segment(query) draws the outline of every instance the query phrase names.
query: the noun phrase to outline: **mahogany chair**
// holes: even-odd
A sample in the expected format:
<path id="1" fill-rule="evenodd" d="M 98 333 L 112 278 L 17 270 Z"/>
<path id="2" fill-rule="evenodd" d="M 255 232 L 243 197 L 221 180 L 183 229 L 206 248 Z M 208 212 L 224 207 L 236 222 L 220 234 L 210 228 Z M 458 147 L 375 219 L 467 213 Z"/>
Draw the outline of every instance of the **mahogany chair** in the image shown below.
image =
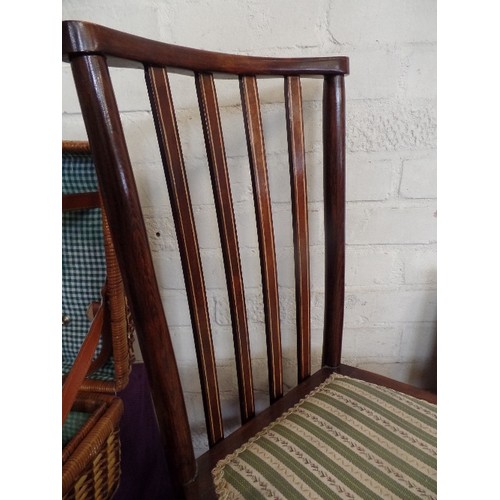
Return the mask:
<path id="1" fill-rule="evenodd" d="M 148 375 L 166 457 L 176 495 L 192 498 L 237 497 L 325 498 L 382 497 L 422 498 L 436 496 L 436 395 L 341 363 L 344 301 L 345 211 L 345 104 L 344 77 L 348 72 L 348 57 L 299 58 L 266 58 L 223 54 L 160 43 L 85 22 L 66 20 L 63 24 L 63 59 L 70 62 L 99 180 L 102 197 Z M 192 323 L 210 450 L 195 460 L 180 378 L 155 273 L 133 172 L 108 66 L 131 67 L 144 71 L 176 230 Z M 231 314 L 242 426 L 228 437 L 224 435 L 215 358 L 199 246 L 169 81 L 169 73 L 192 74 L 197 92 L 221 240 Z M 221 77 L 239 79 L 255 207 L 260 254 L 267 349 L 270 406 L 256 416 L 244 290 L 232 196 L 214 79 Z M 283 77 L 290 171 L 291 198 L 295 260 L 297 357 L 298 385 L 284 395 L 277 274 L 273 221 L 256 77 Z M 311 374 L 311 316 L 309 266 L 308 215 L 301 79 L 308 77 L 323 78 L 323 147 L 325 270 L 324 335 L 321 370 Z"/>

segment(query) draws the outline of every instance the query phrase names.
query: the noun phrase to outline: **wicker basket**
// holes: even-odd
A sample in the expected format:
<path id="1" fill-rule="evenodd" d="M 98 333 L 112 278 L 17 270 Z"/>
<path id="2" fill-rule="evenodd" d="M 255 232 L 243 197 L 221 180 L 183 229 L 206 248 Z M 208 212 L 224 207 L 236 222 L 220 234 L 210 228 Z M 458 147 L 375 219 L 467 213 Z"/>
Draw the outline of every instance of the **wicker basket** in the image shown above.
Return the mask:
<path id="1" fill-rule="evenodd" d="M 98 358 L 97 367 L 81 381 L 87 369 L 81 371 L 77 384 L 73 384 L 74 392 L 79 386 L 79 392 L 63 425 L 62 473 L 63 499 L 110 499 L 118 487 L 120 475 L 120 452 L 119 425 L 123 410 L 123 403 L 115 394 L 127 385 L 133 359 L 133 326 L 129 314 L 122 281 L 112 243 L 105 213 L 101 208 L 89 145 L 85 142 L 69 142 L 63 141 L 63 229 L 63 244 L 66 234 L 70 236 L 63 251 L 63 294 L 63 308 L 69 307 L 72 314 L 62 316 L 68 319 L 66 326 L 63 318 L 63 379 L 73 365 L 89 327 L 85 309 L 100 295 L 106 309 L 99 348 L 101 354 Z M 73 398 L 65 398 L 69 408 Z M 81 170 L 82 179 L 77 178 Z M 87 254 L 93 256 L 87 261 Z M 71 328 L 66 328 L 72 320 Z"/>
<path id="2" fill-rule="evenodd" d="M 62 498 L 70 500 L 99 499 L 110 498 L 118 487 L 120 476 L 120 455 L 119 424 L 123 411 L 123 403 L 119 398 L 108 395 L 95 393 L 85 393 L 80 395 L 75 402 L 72 413 L 68 418 L 67 425 L 71 424 L 71 416 L 86 415 L 86 420 L 63 449 L 62 459 Z"/>
<path id="3" fill-rule="evenodd" d="M 104 212 L 100 211 L 104 249 L 106 280 L 105 298 L 107 302 L 109 313 L 109 328 L 111 332 L 112 350 L 111 368 L 108 366 L 86 378 L 82 385 L 82 391 L 99 392 L 115 394 L 121 390 L 127 385 L 132 363 L 134 359 L 133 348 L 133 326 L 128 309 L 123 285 L 111 239 L 108 223 Z M 63 141 L 62 146 L 63 158 L 76 158 L 80 161 L 85 162 L 89 165 L 93 165 L 89 144 L 82 141 Z M 96 195 L 98 201 L 96 206 L 101 206 L 97 193 L 90 193 Z M 91 182 L 97 187 L 97 180 Z"/>

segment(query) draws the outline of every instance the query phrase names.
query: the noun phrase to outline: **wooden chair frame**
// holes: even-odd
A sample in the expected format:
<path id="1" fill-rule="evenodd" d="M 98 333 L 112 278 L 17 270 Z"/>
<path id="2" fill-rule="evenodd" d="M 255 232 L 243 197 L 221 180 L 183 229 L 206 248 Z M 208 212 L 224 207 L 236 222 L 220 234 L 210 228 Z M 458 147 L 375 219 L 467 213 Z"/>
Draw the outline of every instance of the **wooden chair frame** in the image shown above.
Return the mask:
<path id="1" fill-rule="evenodd" d="M 229 55 L 164 44 L 80 21 L 65 21 L 63 25 L 63 60 L 70 61 L 102 192 L 103 201 L 149 379 L 168 464 L 176 493 L 180 496 L 211 498 L 214 494 L 210 472 L 217 462 L 292 406 L 334 372 L 383 385 L 431 402 L 437 401 L 434 394 L 341 363 L 344 299 L 345 239 L 345 104 L 344 75 L 348 74 L 348 59 L 344 57 L 300 58 L 284 59 Z M 161 301 L 131 165 L 108 69 L 112 66 L 144 68 L 178 237 L 198 359 L 210 450 L 195 461 L 180 379 Z M 169 72 L 194 74 L 198 96 L 221 236 L 231 310 L 240 397 L 242 427 L 224 439 L 218 391 L 216 370 L 199 251 L 166 67 Z M 217 76 L 239 78 L 254 194 L 261 263 L 268 356 L 270 407 L 256 417 L 251 382 L 251 368 L 239 252 L 214 80 Z M 283 395 L 278 297 L 273 229 L 256 76 L 280 76 L 284 78 L 291 179 L 296 276 L 297 318 L 298 386 Z M 307 206 L 300 78 L 307 76 L 324 78 L 323 105 L 325 256 L 325 311 L 322 369 L 310 374 L 310 324 L 308 267 Z"/>

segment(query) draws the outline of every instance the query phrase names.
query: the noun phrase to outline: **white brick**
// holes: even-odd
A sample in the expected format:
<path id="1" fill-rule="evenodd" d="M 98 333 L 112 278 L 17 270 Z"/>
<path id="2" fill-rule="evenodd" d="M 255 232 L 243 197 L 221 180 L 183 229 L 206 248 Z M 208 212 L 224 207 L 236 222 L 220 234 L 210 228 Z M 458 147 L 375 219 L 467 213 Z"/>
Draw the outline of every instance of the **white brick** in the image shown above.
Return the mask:
<path id="1" fill-rule="evenodd" d="M 189 393 L 195 393 L 195 394 L 201 390 L 198 369 L 196 364 L 191 363 L 181 360 L 178 364 L 179 372 L 182 382 L 183 390 Z M 192 343 L 193 348 L 194 350 L 194 343 Z"/>
<path id="2" fill-rule="evenodd" d="M 230 4 L 221 1 L 191 0 L 169 3 L 147 0 L 139 8 L 130 2 L 65 1 L 63 7 L 63 18 L 86 19 L 148 37 L 195 47 L 239 53 L 286 56 L 339 54 L 351 57 L 351 73 L 346 79 L 347 113 L 347 287 L 343 359 L 405 381 L 424 385 L 436 311 L 436 299 L 435 286 L 435 202 L 435 175 L 436 119 L 435 2 L 431 0 L 382 0 L 375 3 L 341 0 L 310 2 L 299 1 L 291 7 L 285 0 L 270 2 L 259 0 Z M 207 448 L 188 305 L 165 181 L 142 73 L 120 69 L 112 71 L 141 199 L 167 317 L 180 364 L 197 454 Z M 224 418 L 229 428 L 238 420 L 234 366 L 226 360 L 234 351 L 217 224 L 194 83 L 188 76 L 170 76 L 182 144 L 198 230 L 217 360 L 221 367 L 220 382 Z M 245 285 L 252 352 L 258 358 L 254 371 L 258 409 L 268 404 L 266 350 L 257 234 L 238 80 L 217 81 L 223 129 L 235 207 Z M 295 380 L 295 307 L 291 216 L 288 209 L 290 191 L 282 80 L 261 79 L 259 85 L 276 235 L 280 300 L 286 388 Z M 313 366 L 320 366 L 323 317 L 324 228 L 323 224 L 321 79 L 313 80 L 302 78 L 310 222 L 312 300 Z M 63 138 L 86 139 L 86 135 L 68 64 L 63 66 Z"/>
<path id="3" fill-rule="evenodd" d="M 406 284 L 436 284 L 437 280 L 437 253 L 435 245 L 424 249 L 419 247 L 413 248 L 406 248 L 401 252 L 401 256 L 404 268 L 404 279 Z"/>
<path id="4" fill-rule="evenodd" d="M 405 198 L 436 198 L 437 194 L 437 180 L 436 157 L 417 159 L 411 159 L 403 162 L 403 170 L 400 188 L 400 195 Z"/>
<path id="5" fill-rule="evenodd" d="M 220 243 L 219 232 L 216 214 L 214 207 L 198 207 L 194 209 L 194 216 L 200 248 L 211 249 L 215 249 L 220 248 Z"/>
<path id="6" fill-rule="evenodd" d="M 357 206 L 351 206 L 347 208 L 346 237 L 347 244 L 393 244 L 430 243 L 436 241 L 436 226 L 435 207 L 433 203 L 431 206 L 419 207 L 387 207 L 365 208 Z"/>
<path id="7" fill-rule="evenodd" d="M 159 217 L 163 219 L 168 218 L 171 220 L 171 216 L 169 196 L 162 165 L 159 163 L 155 163 L 144 164 L 132 163 L 135 178 L 141 205 L 145 214 L 151 210 L 155 210 Z"/>
<path id="8" fill-rule="evenodd" d="M 268 155 L 267 163 L 268 167 L 268 175 L 272 203 L 291 203 L 291 193 L 289 167 L 288 154 L 283 152 L 282 154 L 274 155 Z"/>
<path id="9" fill-rule="evenodd" d="M 303 103 L 304 136 L 305 151 L 310 152 L 314 151 L 318 152 L 322 152 L 322 133 L 321 124 L 323 119 L 322 116 L 322 107 L 321 100 L 311 100 Z"/>
<path id="10" fill-rule="evenodd" d="M 312 291 L 311 296 L 311 328 L 313 329 L 322 330 L 324 325 L 324 291 Z"/>
<path id="11" fill-rule="evenodd" d="M 259 251 L 255 248 L 245 248 L 240 250 L 240 257 L 241 261 L 244 286 L 249 289 L 261 287 L 261 271 Z"/>
<path id="12" fill-rule="evenodd" d="M 358 349 L 358 342 L 357 329 L 344 328 L 344 332 L 342 342 L 342 358 L 344 359 L 351 358 L 355 357 Z M 322 342 L 322 336 L 321 339 Z"/>
<path id="13" fill-rule="evenodd" d="M 323 179 L 323 155 L 321 151 L 306 153 L 305 161 L 306 161 L 307 189 L 308 203 L 320 202 L 323 200 L 323 187 L 322 183 Z"/>
<path id="14" fill-rule="evenodd" d="M 322 206 L 320 207 L 317 205 L 311 206 L 310 204 L 308 213 L 309 217 L 309 242 L 311 246 L 324 245 L 324 211 Z"/>
<path id="15" fill-rule="evenodd" d="M 436 41 L 436 2 L 432 0 L 380 0 L 374 5 L 362 0 L 333 0 L 329 12 L 330 30 L 337 41 L 343 44 L 351 44 L 358 45 L 380 43 L 392 43 L 423 42 Z M 378 71 L 384 71 L 383 66 Z"/>
<path id="16" fill-rule="evenodd" d="M 111 77 L 118 106 L 121 112 L 132 111 L 150 111 L 151 107 L 149 99 L 145 80 L 143 72 L 131 69 L 117 68 L 110 68 Z"/>
<path id="17" fill-rule="evenodd" d="M 205 282 L 207 289 L 226 289 L 226 281 L 223 260 L 221 251 L 208 250 L 210 251 L 201 250 L 201 257 Z"/>
<path id="18" fill-rule="evenodd" d="M 164 211 L 162 212 L 160 207 L 153 209 L 144 209 L 143 214 L 146 228 L 148 235 L 150 247 L 153 253 L 166 252 L 167 258 L 169 253 L 178 249 L 177 241 L 175 235 L 175 230 L 171 213 L 169 207 L 164 207 Z M 156 254 L 154 257 L 157 258 Z"/>
<path id="19" fill-rule="evenodd" d="M 394 251 L 379 249 L 366 249 L 348 246 L 346 250 L 346 273 L 345 280 L 347 286 L 369 286 L 402 282 L 402 270 L 399 264 L 398 253 Z"/>
<path id="20" fill-rule="evenodd" d="M 400 359 L 406 362 L 425 362 L 430 363 L 436 358 L 437 352 L 437 326 L 435 322 L 413 325 L 409 324 L 404 326 L 401 342 Z"/>
<path id="21" fill-rule="evenodd" d="M 169 327 L 186 326 L 191 326 L 189 308 L 185 292 L 172 290 L 166 291 L 160 291 Z"/>
<path id="22" fill-rule="evenodd" d="M 141 112 L 126 112 L 121 114 L 123 128 L 132 164 L 147 165 L 161 165 L 161 159 L 153 120 L 151 114 L 142 110 Z"/>
<path id="23" fill-rule="evenodd" d="M 227 161 L 233 200 L 233 204 L 244 202 L 249 202 L 253 200 L 253 194 L 250 173 L 249 162 L 247 157 L 235 157 L 229 158 L 229 156 Z"/>
<path id="24" fill-rule="evenodd" d="M 229 361 L 217 362 L 217 371 L 219 386 L 219 390 L 223 393 L 228 393 L 237 394 L 238 389 L 236 371 L 235 363 Z M 232 346 L 232 341 L 230 343 Z"/>
<path id="25" fill-rule="evenodd" d="M 160 289 L 169 290 L 185 290 L 185 283 L 181 265 L 181 261 L 178 252 L 171 252 L 167 258 L 163 252 L 161 256 L 155 255 L 154 258 L 154 264 L 157 276 L 158 285 Z"/>
<path id="26" fill-rule="evenodd" d="M 356 154 L 354 153 L 347 156 L 346 163 L 346 197 L 347 201 L 362 201 L 385 200 L 392 194 L 394 173 L 396 161 L 391 158 L 376 159 L 366 154 Z"/>
<path id="27" fill-rule="evenodd" d="M 356 366 L 362 369 L 375 372 L 379 374 L 414 386 L 419 388 L 436 391 L 436 365 L 431 363 L 417 362 L 364 362 L 360 362 Z"/>
<path id="28" fill-rule="evenodd" d="M 345 326 L 358 327 L 369 325 L 374 325 L 409 322 L 436 321 L 436 290 L 412 290 L 408 291 L 398 290 L 352 291 L 348 289 L 346 295 Z"/>
<path id="29" fill-rule="evenodd" d="M 82 116 L 73 114 L 63 114 L 62 119 L 62 137 L 66 140 L 80 140 L 84 141 L 88 140 Z"/>
<path id="30" fill-rule="evenodd" d="M 357 367 L 366 370 L 403 382 L 408 383 L 417 387 L 425 388 L 427 384 L 425 370 L 421 363 L 388 362 L 370 362 L 364 361 L 356 364 Z"/>
<path id="31" fill-rule="evenodd" d="M 221 120 L 221 125 L 223 133 L 226 152 L 228 158 L 235 157 L 247 157 L 248 152 L 245 133 L 242 111 L 240 105 L 232 107 L 225 107 L 220 110 Z"/>
<path id="32" fill-rule="evenodd" d="M 206 159 L 206 149 L 202 129 L 201 118 L 197 109 L 195 108 L 186 108 L 182 109 L 177 109 L 176 116 L 181 144 L 184 160 L 187 165 L 191 158 L 200 159 Z"/>
<path id="33" fill-rule="evenodd" d="M 324 41 L 325 22 L 323 13 L 325 8 L 324 2 L 320 1 L 306 9 L 300 8 L 290 9 L 288 3 L 282 0 L 271 3 L 265 2 L 253 2 L 231 3 L 218 1 L 206 2 L 184 2 L 178 5 L 163 4 L 160 13 L 164 23 L 164 32 L 176 42 L 195 47 L 203 39 L 206 49 L 230 52 L 252 53 L 256 52 L 277 55 L 277 47 L 318 46 Z M 212 29 L 216 17 L 218 30 Z M 294 26 L 293 31 L 288 28 Z M 273 21 L 280 19 L 279 23 Z M 212 18 L 212 23 L 208 22 Z"/>
<path id="34" fill-rule="evenodd" d="M 397 172 L 401 159 L 397 152 L 347 152 L 346 159 L 346 201 L 378 201 L 385 200 L 391 197 L 397 189 Z M 308 199 L 309 203 L 323 202 L 323 155 L 321 151 L 315 151 L 306 154 L 307 181 L 308 187 Z"/>
<path id="35" fill-rule="evenodd" d="M 187 46 L 198 47 L 202 44 L 204 49 L 225 52 L 235 52 L 239 50 L 250 49 L 253 45 L 255 26 L 249 19 L 247 6 L 244 2 L 217 4 L 217 2 L 183 2 L 178 4 L 162 3 L 159 12 L 163 22 L 162 31 L 163 37 L 174 43 Z M 214 22 L 217 22 L 218 29 L 214 29 Z"/>
<path id="36" fill-rule="evenodd" d="M 344 337 L 354 336 L 356 339 L 356 352 L 351 352 L 347 354 L 354 355 L 359 361 L 368 360 L 377 357 L 380 361 L 389 359 L 393 360 L 397 360 L 399 354 L 401 341 L 401 329 L 393 327 L 391 328 L 359 328 L 361 329 L 345 328 Z"/>
<path id="37" fill-rule="evenodd" d="M 254 29 L 252 40 L 252 50 L 261 50 L 267 47 L 276 55 L 277 47 L 296 47 L 319 46 L 323 41 L 325 35 L 324 18 L 325 2 L 320 0 L 308 5 L 308 8 L 292 8 L 288 0 L 276 0 L 272 2 L 250 2 L 249 20 Z M 279 23 L 274 22 L 279 19 Z"/>
<path id="38" fill-rule="evenodd" d="M 171 324 L 167 316 L 167 320 L 176 358 L 180 365 L 185 365 L 193 370 L 196 362 L 194 356 L 195 351 L 193 335 L 191 326 L 176 326 Z M 195 383 L 199 385 L 199 381 L 197 379 Z"/>
<path id="39" fill-rule="evenodd" d="M 274 153 L 288 153 L 288 147 L 285 122 L 286 123 L 284 104 L 268 104 L 266 105 L 261 105 L 261 114 L 264 137 L 265 149 L 267 158 Z"/>
<path id="40" fill-rule="evenodd" d="M 293 248 L 289 247 L 291 248 L 279 249 L 277 252 L 276 259 L 277 263 L 278 283 L 279 287 L 283 288 L 287 288 L 294 289 L 295 285 L 295 261 Z"/>
<path id="41" fill-rule="evenodd" d="M 158 39 L 160 38 L 160 29 L 161 21 L 158 15 L 157 1 L 143 0 L 140 4 L 133 0 L 124 0 L 119 2 L 113 1 L 103 3 L 98 0 L 65 0 L 62 4 L 62 19 L 83 20 L 104 25 L 108 27 L 142 36 Z"/>
<path id="42" fill-rule="evenodd" d="M 377 46 L 362 49 L 364 50 L 348 50 L 350 62 L 350 73 L 346 80 L 346 94 L 348 99 L 390 99 L 396 97 L 399 91 L 400 80 L 403 70 L 402 59 L 401 54 L 392 47 L 381 46 Z"/>
<path id="43" fill-rule="evenodd" d="M 252 365 L 253 379 L 254 387 L 255 391 L 257 391 L 266 393 L 268 390 L 268 378 L 267 361 L 265 358 L 257 356 L 253 361 Z"/>
<path id="44" fill-rule="evenodd" d="M 373 152 L 380 151 L 431 149 L 435 148 L 437 135 L 436 130 L 436 100 L 421 100 L 413 102 L 399 101 L 362 100 L 362 101 L 349 101 L 347 111 L 347 150 L 352 152 L 363 151 Z"/>
<path id="45" fill-rule="evenodd" d="M 437 51 L 435 43 L 430 45 L 416 45 L 406 48 L 408 54 L 406 59 L 408 64 L 403 84 L 404 86 L 405 94 L 409 99 L 436 98 L 437 90 Z"/>
<path id="46" fill-rule="evenodd" d="M 261 290 L 246 290 L 246 297 L 245 295 L 248 321 L 250 323 L 264 323 L 264 316 Z M 215 299 L 215 308 L 216 314 L 215 318 L 218 325 L 226 326 L 231 324 L 231 320 L 229 304 L 227 297 L 217 296 Z"/>
<path id="47" fill-rule="evenodd" d="M 324 281 L 325 257 L 324 246 L 310 247 L 310 259 L 311 263 L 310 270 L 311 290 L 316 291 L 322 290 L 324 286 Z"/>
<path id="48" fill-rule="evenodd" d="M 212 331 L 214 350 L 216 358 L 218 364 L 222 363 L 227 364 L 230 360 L 234 359 L 234 347 L 232 331 L 232 327 L 221 327 L 212 323 Z"/>
<path id="49" fill-rule="evenodd" d="M 79 103 L 70 64 L 66 63 L 63 63 L 62 68 L 62 113 L 81 113 L 81 109 Z"/>
<path id="50" fill-rule="evenodd" d="M 293 238 L 292 215 L 289 206 L 278 205 L 273 207 L 273 219 L 275 238 L 275 243 L 277 248 L 288 247 L 293 247 Z"/>

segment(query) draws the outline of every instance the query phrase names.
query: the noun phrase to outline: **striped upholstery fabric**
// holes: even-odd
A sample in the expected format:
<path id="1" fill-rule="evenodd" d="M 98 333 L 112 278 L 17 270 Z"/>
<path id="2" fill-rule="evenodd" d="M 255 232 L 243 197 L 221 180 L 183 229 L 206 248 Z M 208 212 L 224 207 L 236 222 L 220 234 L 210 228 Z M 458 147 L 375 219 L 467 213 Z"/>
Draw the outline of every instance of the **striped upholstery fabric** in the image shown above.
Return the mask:
<path id="1" fill-rule="evenodd" d="M 406 500 L 436 497 L 436 406 L 389 389 L 335 374 L 292 409 L 234 453 L 218 463 L 212 472 L 219 498 L 253 498 L 298 499 L 304 498 L 345 499 L 401 498 Z"/>
<path id="2" fill-rule="evenodd" d="M 90 326 L 86 313 L 87 308 L 91 302 L 100 300 L 102 287 L 106 277 L 106 266 L 102 228 L 101 209 L 96 209 L 62 212 L 62 313 L 70 318 L 70 323 L 62 327 L 62 374 L 67 373 L 71 367 Z M 62 193 L 67 194 L 98 191 L 97 179 L 91 155 L 64 153 L 62 157 Z M 114 361 L 110 360 L 107 364 L 92 374 L 91 378 L 102 380 L 114 380 Z"/>

